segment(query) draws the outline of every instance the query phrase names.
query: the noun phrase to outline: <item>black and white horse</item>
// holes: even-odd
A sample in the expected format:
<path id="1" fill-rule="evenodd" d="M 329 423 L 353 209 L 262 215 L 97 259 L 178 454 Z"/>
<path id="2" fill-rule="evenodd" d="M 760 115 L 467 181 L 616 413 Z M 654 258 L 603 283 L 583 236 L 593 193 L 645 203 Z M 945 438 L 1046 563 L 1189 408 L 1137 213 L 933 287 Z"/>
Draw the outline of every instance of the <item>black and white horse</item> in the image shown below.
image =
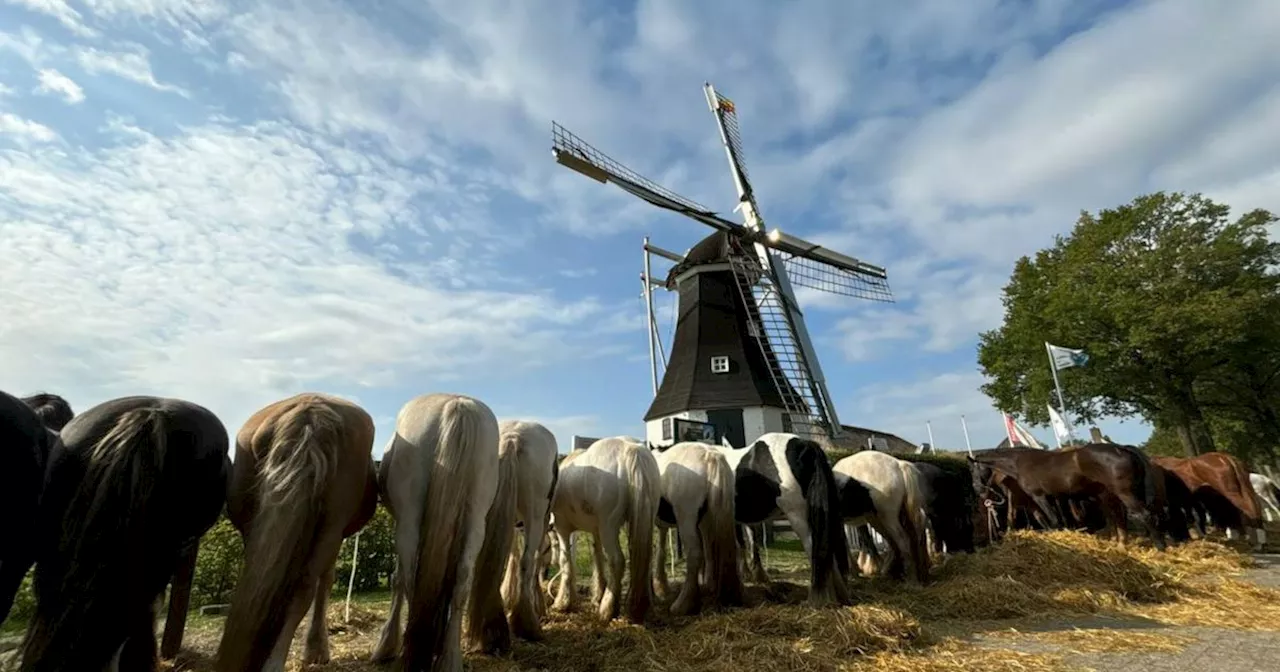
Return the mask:
<path id="1" fill-rule="evenodd" d="M 767 433 L 749 447 L 738 449 L 725 446 L 716 446 L 726 457 L 735 474 L 735 518 L 739 524 L 753 526 L 768 521 L 785 518 L 801 541 L 811 564 L 810 603 L 816 605 L 847 604 L 849 600 L 846 578 L 849 574 L 848 547 L 844 536 L 839 495 L 829 460 L 816 442 L 788 433 Z"/>

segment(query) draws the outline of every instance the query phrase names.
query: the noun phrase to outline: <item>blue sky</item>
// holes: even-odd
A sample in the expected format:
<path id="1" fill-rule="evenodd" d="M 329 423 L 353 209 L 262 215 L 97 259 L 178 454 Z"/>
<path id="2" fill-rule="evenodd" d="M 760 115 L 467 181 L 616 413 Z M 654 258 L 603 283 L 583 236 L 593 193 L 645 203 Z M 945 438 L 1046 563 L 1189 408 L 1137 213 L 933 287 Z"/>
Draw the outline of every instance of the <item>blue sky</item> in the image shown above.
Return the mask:
<path id="1" fill-rule="evenodd" d="M 923 441 L 928 420 L 941 447 L 962 448 L 959 416 L 966 414 L 975 445 L 992 445 L 1003 436 L 999 417 L 980 392 L 974 353 L 977 332 L 1000 324 L 999 292 L 1017 256 L 1047 245 L 1084 209 L 1097 210 L 1158 188 L 1202 191 L 1241 210 L 1280 204 L 1280 3 L 1266 0 L 1140 2 L 948 0 L 891 3 L 844 0 L 787 3 L 687 2 L 381 2 L 190 0 L 0 0 L 0 362 L 0 387 L 14 393 L 58 391 L 79 410 L 116 396 L 143 393 L 187 398 L 217 411 L 233 433 L 256 408 L 298 391 L 321 390 L 358 399 L 378 420 L 380 453 L 398 408 L 416 393 L 452 391 L 477 395 L 501 416 L 541 420 L 560 436 L 638 434 L 651 395 L 639 281 L 641 239 L 682 252 L 708 230 L 557 166 L 550 153 L 552 119 L 654 180 L 722 212 L 734 206 L 734 192 L 700 86 L 708 79 L 736 102 L 754 186 L 769 224 L 887 267 L 899 302 L 886 306 L 806 295 L 808 320 L 842 420 Z M 1119 441 L 1141 442 L 1145 426 L 1108 420 L 1102 428 Z M 669 344 L 671 297 L 659 297 L 660 328 Z"/>

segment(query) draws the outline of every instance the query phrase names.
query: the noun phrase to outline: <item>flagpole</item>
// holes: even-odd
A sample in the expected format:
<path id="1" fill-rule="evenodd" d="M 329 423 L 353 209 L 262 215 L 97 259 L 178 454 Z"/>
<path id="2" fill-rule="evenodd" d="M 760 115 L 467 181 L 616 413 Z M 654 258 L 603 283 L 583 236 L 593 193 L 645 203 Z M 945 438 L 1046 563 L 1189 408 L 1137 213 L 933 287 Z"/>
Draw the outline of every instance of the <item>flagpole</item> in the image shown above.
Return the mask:
<path id="1" fill-rule="evenodd" d="M 960 415 L 962 428 L 966 444 L 966 448 L 969 455 L 972 456 L 973 452 L 967 427 L 967 423 L 964 415 Z"/>
<path id="2" fill-rule="evenodd" d="M 1046 341 L 1045 343 L 1047 355 L 1049 359 L 1053 381 L 1060 406 L 1060 413 L 1067 430 L 1069 438 L 1073 438 L 1071 422 L 1069 422 L 1063 394 L 1058 375 L 1058 369 L 1055 362 L 1050 344 Z M 1061 440 L 1057 438 L 1058 446 L 1061 449 Z M 1057 433 L 1054 432 L 1056 438 Z"/>

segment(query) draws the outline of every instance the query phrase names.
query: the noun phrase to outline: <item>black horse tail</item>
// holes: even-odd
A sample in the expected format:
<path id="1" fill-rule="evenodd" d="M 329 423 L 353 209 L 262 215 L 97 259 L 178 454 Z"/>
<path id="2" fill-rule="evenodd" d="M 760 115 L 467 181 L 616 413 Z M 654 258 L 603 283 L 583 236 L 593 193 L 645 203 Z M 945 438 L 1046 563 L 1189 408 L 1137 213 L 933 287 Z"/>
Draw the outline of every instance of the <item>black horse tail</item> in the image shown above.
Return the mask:
<path id="1" fill-rule="evenodd" d="M 149 588 L 141 583 L 147 575 L 137 557 L 155 544 L 154 513 L 158 504 L 152 501 L 162 481 L 166 461 L 168 412 L 151 406 L 121 413 L 111 429 L 85 453 L 83 477 L 61 516 L 60 527 L 50 531 L 54 548 L 42 549 L 36 573 L 37 608 L 23 645 L 21 671 L 68 670 L 99 670 L 107 667 L 141 617 L 153 608 Z M 48 563 L 42 559 L 51 552 Z"/>
<path id="2" fill-rule="evenodd" d="M 808 477 L 806 503 L 806 521 L 809 525 L 811 537 L 811 595 L 817 601 L 843 603 L 847 598 L 847 587 L 842 583 L 850 572 L 849 555 L 841 511 L 840 494 L 829 462 L 821 449 L 814 445 L 809 457 L 814 463 Z"/>

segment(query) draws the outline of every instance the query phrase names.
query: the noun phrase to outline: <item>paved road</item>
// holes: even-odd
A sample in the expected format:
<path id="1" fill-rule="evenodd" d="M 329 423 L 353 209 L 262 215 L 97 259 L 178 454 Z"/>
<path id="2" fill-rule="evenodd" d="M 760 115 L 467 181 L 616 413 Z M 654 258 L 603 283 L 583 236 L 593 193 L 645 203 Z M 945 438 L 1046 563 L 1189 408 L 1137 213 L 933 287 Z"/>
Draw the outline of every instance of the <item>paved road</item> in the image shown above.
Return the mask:
<path id="1" fill-rule="evenodd" d="M 1002 648 L 1010 648 L 1031 653 L 1063 653 L 1067 663 L 1101 672 L 1280 672 L 1280 632 L 1259 632 L 1188 626 L 1165 626 L 1148 622 L 1120 622 L 1104 619 L 1081 619 L 1043 625 L 1043 629 L 1098 628 L 1132 628 L 1136 631 L 1189 638 L 1191 642 L 1178 652 L 1081 653 L 1071 652 L 1067 646 L 1037 641 L 1033 638 L 1020 639 L 1003 636 L 987 636 L 976 638 L 981 645 Z M 1280 588 L 1280 554 L 1255 554 L 1259 567 L 1245 571 L 1243 578 L 1264 586 Z"/>

